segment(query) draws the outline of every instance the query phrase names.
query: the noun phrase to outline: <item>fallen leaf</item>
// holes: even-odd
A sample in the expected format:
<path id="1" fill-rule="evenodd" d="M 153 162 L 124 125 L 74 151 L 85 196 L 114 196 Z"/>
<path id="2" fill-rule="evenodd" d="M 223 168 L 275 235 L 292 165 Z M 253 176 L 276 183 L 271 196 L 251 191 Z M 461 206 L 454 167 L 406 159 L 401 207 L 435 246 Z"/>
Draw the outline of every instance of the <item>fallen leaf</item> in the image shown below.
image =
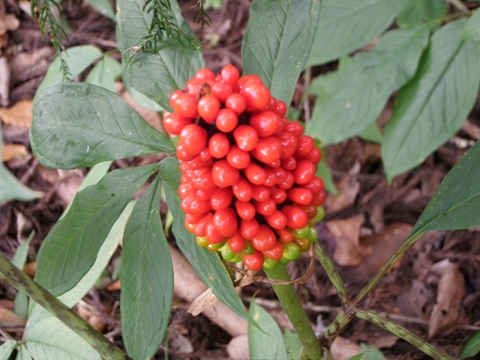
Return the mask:
<path id="1" fill-rule="evenodd" d="M 429 321 L 428 338 L 430 339 L 440 334 L 444 334 L 453 328 L 461 318 L 461 304 L 466 294 L 465 283 L 465 279 L 462 273 L 460 272 L 458 264 L 449 263 L 440 279 L 437 292 L 436 304 L 434 306 Z"/>
<path id="2" fill-rule="evenodd" d="M 4 35 L 7 31 L 11 30 L 15 30 L 19 27 L 20 23 L 20 22 L 16 17 L 15 15 L 11 14 L 5 14 L 0 17 L 0 35 Z"/>
<path id="3" fill-rule="evenodd" d="M 332 357 L 336 360 L 345 360 L 358 354 L 359 354 L 361 349 L 359 345 L 346 339 L 342 337 L 338 336 L 334 341 L 330 349 Z"/>
<path id="4" fill-rule="evenodd" d="M 360 264 L 363 258 L 371 253 L 371 249 L 360 245 L 360 229 L 365 219 L 363 213 L 352 218 L 340 220 L 334 220 L 326 222 L 326 225 L 334 237 L 336 242 L 336 248 L 333 255 L 335 261 L 341 266 L 356 266 Z"/>
<path id="5" fill-rule="evenodd" d="M 22 326 L 25 324 L 25 320 L 18 317 L 16 315 L 14 312 L 8 309 L 1 307 L 0 308 L 0 326 L 3 327 L 17 327 Z"/>
<path id="6" fill-rule="evenodd" d="M 74 170 L 58 170 L 59 182 L 57 192 L 59 199 L 64 206 L 66 206 L 71 203 L 80 185 L 84 181 L 84 176 L 81 170 L 78 169 Z"/>
<path id="7" fill-rule="evenodd" d="M 120 280 L 117 280 L 110 284 L 111 285 L 106 286 L 106 290 L 109 291 L 114 291 L 121 290 L 121 285 Z"/>
<path id="8" fill-rule="evenodd" d="M 351 206 L 354 202 L 357 196 L 360 189 L 360 184 L 355 175 L 359 173 L 361 166 L 360 162 L 356 162 L 355 164 L 349 172 L 349 174 L 341 179 L 337 184 L 338 194 L 337 196 L 329 196 L 325 203 L 325 207 L 329 213 L 336 212 L 347 208 Z"/>
<path id="9" fill-rule="evenodd" d="M 0 117 L 5 124 L 9 124 L 14 126 L 23 127 L 30 127 L 32 122 L 32 114 L 33 100 L 24 100 L 17 103 L 11 108 L 4 108 L 0 109 Z"/>
<path id="10" fill-rule="evenodd" d="M 2 161 L 5 162 L 10 160 L 14 158 L 14 157 L 28 155 L 28 152 L 25 146 L 21 144 L 3 144 L 3 146 Z"/>
<path id="11" fill-rule="evenodd" d="M 199 295 L 191 304 L 187 311 L 188 312 L 194 316 L 196 316 L 203 312 L 205 310 L 213 306 L 217 300 L 216 296 L 213 294 L 212 289 L 209 288 Z"/>

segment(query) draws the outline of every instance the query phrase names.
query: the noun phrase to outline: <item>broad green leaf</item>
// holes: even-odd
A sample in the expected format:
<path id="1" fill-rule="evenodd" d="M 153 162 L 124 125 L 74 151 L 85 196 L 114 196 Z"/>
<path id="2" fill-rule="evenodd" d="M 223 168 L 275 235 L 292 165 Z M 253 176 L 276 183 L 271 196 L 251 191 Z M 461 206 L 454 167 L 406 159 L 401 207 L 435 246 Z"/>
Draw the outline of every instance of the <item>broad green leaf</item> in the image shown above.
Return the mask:
<path id="1" fill-rule="evenodd" d="M 179 163 L 176 159 L 169 157 L 161 161 L 159 165 L 165 191 L 168 206 L 174 218 L 173 229 L 177 244 L 200 278 L 205 283 L 207 287 L 211 288 L 216 297 L 233 311 L 246 320 L 251 321 L 246 312 L 243 304 L 235 290 L 231 279 L 220 259 L 218 255 L 196 245 L 194 235 L 186 230 L 184 223 L 185 215 L 180 207 L 180 199 L 178 193 L 178 188 L 180 184 L 180 178 Z"/>
<path id="2" fill-rule="evenodd" d="M 358 134 L 359 137 L 365 140 L 373 142 L 378 144 L 382 144 L 383 136 L 380 131 L 376 123 L 372 123 L 369 125 L 363 130 Z"/>
<path id="3" fill-rule="evenodd" d="M 81 46 L 76 46 L 68 49 L 62 52 L 61 55 L 66 63 L 73 78 L 79 75 L 91 65 L 95 61 L 101 58 L 103 54 L 97 47 L 89 45 L 85 45 Z M 51 86 L 59 84 L 63 81 L 63 74 L 61 68 L 61 62 L 59 57 L 57 56 L 50 66 L 46 74 L 44 79 L 38 88 L 36 94 L 38 94 L 44 89 Z"/>
<path id="4" fill-rule="evenodd" d="M 316 34 L 308 60 L 306 65 L 316 65 L 326 63 L 347 54 L 368 44 L 388 28 L 402 7 L 404 1 L 392 0 L 359 0 L 355 1 L 347 0 L 323 0 L 318 27 L 317 28 Z"/>
<path id="5" fill-rule="evenodd" d="M 123 236 L 125 226 L 135 205 L 135 201 L 130 201 L 125 208 L 112 227 L 109 233 L 100 248 L 96 257 L 95 262 L 82 279 L 75 285 L 76 286 L 57 298 L 69 307 L 73 307 L 78 301 L 84 297 L 87 292 L 91 289 L 104 271 Z"/>
<path id="6" fill-rule="evenodd" d="M 31 190 L 18 181 L 16 177 L 11 174 L 8 170 L 3 164 L 3 162 L 0 162 L 0 205 L 9 200 L 23 200 L 25 201 L 32 200 L 41 196 L 43 194 Z M 1 126 L 0 127 L 0 160 L 2 157 L 2 152 L 3 142 Z"/>
<path id="7" fill-rule="evenodd" d="M 97 86 L 102 87 L 112 92 L 116 92 L 114 83 L 117 78 L 121 75 L 122 71 L 122 67 L 116 60 L 109 56 L 105 56 L 100 62 L 96 64 L 89 74 L 85 81 L 86 82 Z"/>
<path id="8" fill-rule="evenodd" d="M 106 17 L 110 18 L 111 20 L 116 21 L 115 14 L 114 10 L 113 9 L 109 0 L 88 0 L 88 1 L 93 8 Z"/>
<path id="9" fill-rule="evenodd" d="M 9 360 L 11 354 L 15 348 L 19 346 L 18 342 L 14 340 L 6 340 L 0 347 L 0 360 Z"/>
<path id="10" fill-rule="evenodd" d="M 32 357 L 29 352 L 27 348 L 26 348 L 24 344 L 20 347 L 20 348 L 17 355 L 16 360 L 32 360 Z"/>
<path id="11" fill-rule="evenodd" d="M 39 306 L 36 306 L 34 311 L 28 322 L 24 337 L 28 350 L 32 357 L 36 360 L 69 359 L 70 360 L 99 360 L 101 359 L 97 352 L 73 331 L 48 312 Z"/>
<path id="12" fill-rule="evenodd" d="M 149 29 L 152 19 L 151 13 L 143 12 L 144 0 L 118 0 L 117 5 L 118 9 L 117 20 L 118 24 L 117 33 L 117 39 L 120 52 L 125 53 L 124 58 L 128 63 L 124 69 L 123 80 L 131 86 L 167 110 L 171 110 L 169 99 L 170 93 L 177 89 L 185 87 L 185 82 L 194 75 L 197 70 L 204 66 L 204 60 L 200 49 L 193 49 L 171 39 L 162 43 L 158 54 L 140 53 L 133 55 L 133 51 L 126 51 L 138 45 L 140 39 L 148 35 Z M 179 29 L 193 38 L 195 35 L 181 15 L 181 10 L 176 1 L 170 0 L 173 16 Z"/>
<path id="13" fill-rule="evenodd" d="M 387 32 L 380 40 L 372 51 L 360 53 L 352 58 L 343 68 L 335 73 L 318 77 L 311 86 L 308 92 L 317 95 L 315 106 L 311 120 L 306 126 L 307 132 L 311 135 L 320 139 L 323 146 L 338 143 L 361 132 L 369 125 L 373 123 L 382 111 L 392 92 L 399 88 L 414 76 L 421 54 L 428 41 L 429 30 L 432 25 L 426 25 L 413 29 L 398 29 Z"/>
<path id="14" fill-rule="evenodd" d="M 472 107 L 477 97 L 480 80 L 480 43 L 473 41 L 461 41 L 461 36 L 466 20 L 462 19 L 448 24 L 436 31 L 432 38 L 429 46 L 422 57 L 418 70 L 414 78 L 401 89 L 397 97 L 392 117 L 384 129 L 384 140 L 382 144 L 382 156 L 388 180 L 395 176 L 416 166 L 460 129 L 465 119 Z"/>
<path id="15" fill-rule="evenodd" d="M 125 229 L 122 252 L 122 262 L 120 273 L 122 288 L 120 301 L 121 307 L 122 336 L 129 356 L 135 359 L 143 359 L 152 358 L 157 351 L 165 336 L 168 326 L 173 296 L 173 270 L 168 245 L 163 230 L 159 211 L 161 190 L 159 181 L 160 177 L 157 177 L 136 204 Z"/>
<path id="16" fill-rule="evenodd" d="M 37 271 L 35 280 L 54 295 L 58 296 L 73 288 L 94 265 L 98 252 L 114 224 L 130 200 L 149 177 L 158 170 L 158 164 L 118 170 L 106 174 L 98 183 L 83 190 L 75 196 L 70 211 L 56 224 L 42 244 L 37 259 Z"/>
<path id="17" fill-rule="evenodd" d="M 443 0 L 406 0 L 405 6 L 399 14 L 398 14 L 396 22 L 401 27 L 412 27 L 421 24 L 424 20 L 425 22 L 439 18 L 445 15 L 447 10 L 447 2 Z"/>
<path id="18" fill-rule="evenodd" d="M 361 345 L 361 351 L 363 351 L 362 358 L 360 359 L 365 360 L 385 360 L 385 358 L 382 352 L 373 346 L 367 345 L 363 343 Z"/>
<path id="19" fill-rule="evenodd" d="M 34 235 L 34 232 L 32 232 L 24 243 L 21 244 L 16 250 L 11 262 L 18 268 L 22 269 L 26 262 L 28 254 L 29 247 Z M 26 294 L 22 292 L 18 291 L 15 295 L 14 302 L 14 309 L 15 313 L 19 318 L 26 319 L 28 314 L 28 298 Z"/>
<path id="20" fill-rule="evenodd" d="M 461 359 L 466 359 L 474 356 L 480 353 L 480 332 L 476 332 L 467 342 L 464 347 L 461 353 L 460 358 Z"/>
<path id="21" fill-rule="evenodd" d="M 469 40 L 480 41 L 480 11 L 477 9 L 470 18 L 467 22 L 463 30 L 462 37 L 463 40 Z"/>
<path id="22" fill-rule="evenodd" d="M 296 360 L 300 359 L 301 354 L 302 350 L 302 344 L 297 334 L 293 333 L 287 329 L 285 329 L 283 337 L 285 345 L 288 360 Z"/>
<path id="23" fill-rule="evenodd" d="M 317 166 L 316 176 L 318 176 L 324 181 L 325 189 L 329 192 L 336 196 L 337 194 L 338 196 L 338 191 L 333 180 L 331 172 L 326 162 L 325 157 L 325 153 L 322 148 L 322 159 L 318 165 Z"/>
<path id="24" fill-rule="evenodd" d="M 97 86 L 83 83 L 63 83 L 44 90 L 35 99 L 31 132 L 31 141 L 32 147 L 39 161 L 45 166 L 57 168 L 70 169 L 90 166 L 103 161 L 175 150 L 167 138 L 150 125 L 134 110 L 127 105 L 120 96 L 116 94 Z"/>
<path id="25" fill-rule="evenodd" d="M 287 355 L 284 341 L 280 329 L 271 315 L 254 301 L 252 301 L 249 310 L 250 316 L 256 324 L 256 327 L 252 322 L 248 326 L 248 338 L 250 359 L 255 360 L 273 359 L 280 360 L 287 360 Z"/>
<path id="26" fill-rule="evenodd" d="M 147 97 L 132 87 L 127 83 L 126 82 L 124 83 L 125 89 L 134 101 L 139 105 L 153 111 L 160 112 L 164 110 L 162 107 L 155 102 L 151 100 Z"/>
<path id="27" fill-rule="evenodd" d="M 411 237 L 424 232 L 435 230 L 454 230 L 463 229 L 480 226 L 480 218 L 478 215 L 478 210 L 480 206 L 480 183 L 478 180 L 480 177 L 480 142 L 477 142 L 463 157 L 447 175 L 419 218 L 412 231 Z"/>
<path id="28" fill-rule="evenodd" d="M 270 89 L 273 96 L 289 104 L 300 74 L 303 70 L 313 42 L 319 19 L 321 0 L 288 0 L 274 1 L 254 0 L 251 5 L 249 19 L 242 46 L 242 57 L 245 74 L 257 74 L 263 79 L 265 85 Z"/>

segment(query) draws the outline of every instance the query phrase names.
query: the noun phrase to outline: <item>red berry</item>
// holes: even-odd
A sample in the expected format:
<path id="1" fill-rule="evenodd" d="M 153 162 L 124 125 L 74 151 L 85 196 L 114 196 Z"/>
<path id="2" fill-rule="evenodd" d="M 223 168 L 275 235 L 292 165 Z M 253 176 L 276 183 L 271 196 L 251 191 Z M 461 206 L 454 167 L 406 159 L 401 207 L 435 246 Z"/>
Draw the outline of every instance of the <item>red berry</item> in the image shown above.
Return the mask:
<path id="1" fill-rule="evenodd" d="M 295 152 L 297 147 L 298 141 L 296 137 L 293 133 L 289 132 L 283 132 L 277 135 L 277 137 L 281 144 L 282 150 L 281 155 L 281 159 L 285 159 L 289 158 L 293 156 Z"/>
<path id="2" fill-rule="evenodd" d="M 264 251 L 263 252 L 264 255 L 269 258 L 273 260 L 279 260 L 282 256 L 284 252 L 284 248 L 282 243 L 278 242 L 276 242 L 273 247 L 268 250 Z"/>
<path id="3" fill-rule="evenodd" d="M 256 211 L 260 214 L 264 216 L 269 216 L 273 214 L 275 212 L 276 208 L 276 204 L 274 200 L 272 199 L 267 199 L 266 201 L 262 202 L 254 201 L 254 204 Z"/>
<path id="4" fill-rule="evenodd" d="M 285 215 L 287 219 L 287 226 L 292 229 L 298 229 L 307 226 L 308 222 L 308 218 L 305 212 L 301 209 L 297 207 L 287 205 L 282 208 L 282 211 Z"/>
<path id="5" fill-rule="evenodd" d="M 251 152 L 252 155 L 260 161 L 273 167 L 274 167 L 273 162 L 279 161 L 281 156 L 282 148 L 280 141 L 276 138 L 272 137 L 267 137 L 265 138 L 260 138 L 257 145 Z"/>
<path id="6" fill-rule="evenodd" d="M 195 124 L 191 124 L 184 127 L 181 132 L 179 136 L 179 144 L 182 144 L 185 151 L 192 155 L 198 155 L 206 147 L 208 134 L 205 129 Z"/>
<path id="7" fill-rule="evenodd" d="M 211 154 L 214 158 L 220 159 L 226 156 L 228 153 L 230 149 L 230 144 L 228 139 L 226 135 L 222 133 L 216 133 L 210 138 L 208 147 Z"/>
<path id="8" fill-rule="evenodd" d="M 220 188 L 215 191 L 211 197 L 210 201 L 211 205 L 214 210 L 221 210 L 225 209 L 230 206 L 231 202 L 232 202 L 233 194 L 232 190 L 229 186 L 224 188 Z"/>
<path id="9" fill-rule="evenodd" d="M 238 69 L 234 66 L 230 64 L 224 66 L 221 70 L 220 74 L 223 80 L 229 84 L 233 87 L 236 87 L 238 81 L 240 77 Z"/>
<path id="10" fill-rule="evenodd" d="M 248 255 L 244 254 L 243 257 L 243 261 L 246 267 L 251 270 L 253 271 L 257 271 L 261 269 L 263 265 L 264 261 L 264 256 L 262 252 L 257 250 L 251 255 Z"/>
<path id="11" fill-rule="evenodd" d="M 242 219 L 246 220 L 250 220 L 254 218 L 256 214 L 256 212 L 255 208 L 253 204 L 249 202 L 239 201 L 238 199 L 235 204 L 236 209 L 238 214 Z"/>
<path id="12" fill-rule="evenodd" d="M 266 178 L 266 172 L 262 167 L 255 163 L 250 163 L 244 170 L 245 175 L 246 177 L 252 184 L 259 185 L 263 184 Z"/>
<path id="13" fill-rule="evenodd" d="M 250 240 L 257 234 L 260 228 L 258 221 L 254 218 L 250 220 L 246 220 L 242 219 L 240 222 L 240 230 L 242 235 L 245 239 Z"/>
<path id="14" fill-rule="evenodd" d="M 236 115 L 240 115 L 245 111 L 246 107 L 246 103 L 245 99 L 242 95 L 237 93 L 233 93 L 226 98 L 225 103 L 226 108 L 232 110 Z"/>
<path id="15" fill-rule="evenodd" d="M 187 93 L 183 93 L 181 94 L 177 94 L 172 99 L 172 95 L 170 98 L 170 104 L 173 109 L 178 113 L 183 116 L 187 117 L 194 118 L 198 115 L 197 106 L 195 95 Z"/>
<path id="16" fill-rule="evenodd" d="M 275 244 L 277 242 L 276 235 L 272 229 L 268 226 L 263 224 L 262 226 L 261 224 L 257 233 L 251 240 L 253 245 L 257 250 L 261 251 L 265 251 L 271 249 Z"/>
<path id="17" fill-rule="evenodd" d="M 240 174 L 238 169 L 233 168 L 226 160 L 220 160 L 215 163 L 212 169 L 212 174 L 213 182 L 219 187 L 226 187 L 231 186 L 240 179 Z"/>
<path id="18" fill-rule="evenodd" d="M 188 93 L 195 95 L 195 96 L 199 94 L 205 82 L 200 79 L 196 78 L 192 78 L 187 81 L 185 86 Z"/>
<path id="19" fill-rule="evenodd" d="M 249 124 L 253 128 L 254 128 L 260 137 L 265 137 L 270 136 L 275 134 L 278 128 L 281 119 L 276 113 L 269 111 L 264 111 L 257 114 L 251 116 Z"/>
<path id="20" fill-rule="evenodd" d="M 214 81 L 216 82 L 211 86 L 212 95 L 216 97 L 222 103 L 226 101 L 227 97 L 233 93 L 234 89 L 234 87 L 230 84 L 222 80 L 218 81 Z"/>
<path id="21" fill-rule="evenodd" d="M 225 133 L 229 133 L 235 129 L 238 123 L 238 118 L 236 113 L 230 109 L 226 108 L 224 108 L 219 111 L 217 115 L 216 122 L 215 122 L 217 129 Z"/>
<path id="22" fill-rule="evenodd" d="M 287 223 L 287 219 L 284 213 L 278 210 L 276 210 L 270 215 L 265 217 L 265 218 L 270 226 L 275 229 L 281 229 L 285 228 Z"/>
<path id="23" fill-rule="evenodd" d="M 287 191 L 287 196 L 288 200 L 301 205 L 306 205 L 311 203 L 313 199 L 313 195 L 311 191 L 311 190 L 304 188 L 292 188 Z"/>
<path id="24" fill-rule="evenodd" d="M 243 169 L 247 167 L 250 163 L 251 159 L 249 153 L 240 149 L 237 145 L 232 145 L 229 152 L 228 153 L 226 158 L 228 163 L 233 167 L 239 169 Z"/>
<path id="25" fill-rule="evenodd" d="M 294 181 L 298 184 L 307 184 L 315 175 L 316 171 L 316 167 L 313 163 L 308 160 L 303 160 L 299 162 L 298 161 L 297 167 L 293 171 Z"/>
<path id="26" fill-rule="evenodd" d="M 267 186 L 263 185 L 253 185 L 252 187 L 253 191 L 252 194 L 252 198 L 257 201 L 261 202 L 265 201 L 270 198 L 270 191 Z"/>
<path id="27" fill-rule="evenodd" d="M 213 123 L 215 120 L 220 109 L 220 103 L 218 99 L 213 95 L 206 95 L 201 97 L 197 105 L 198 114 L 208 123 Z"/>
<path id="28" fill-rule="evenodd" d="M 236 234 L 232 235 L 228 241 L 228 245 L 233 252 L 238 253 L 242 251 L 244 249 L 245 245 L 245 240 L 242 236 L 240 231 L 239 229 L 234 233 Z"/>
<path id="29" fill-rule="evenodd" d="M 293 121 L 286 124 L 285 129 L 286 132 L 289 132 L 293 134 L 298 138 L 299 137 L 303 134 L 304 128 L 301 124 L 295 121 Z"/>
<path id="30" fill-rule="evenodd" d="M 227 208 L 222 210 L 217 210 L 213 217 L 213 223 L 215 228 L 218 232 L 226 237 L 232 236 L 236 232 L 238 225 L 236 212 L 231 208 Z"/>
<path id="31" fill-rule="evenodd" d="M 303 135 L 298 138 L 298 143 L 297 148 L 295 152 L 295 157 L 305 157 L 307 156 L 311 153 L 314 148 L 314 142 L 313 138 L 307 135 Z"/>
<path id="32" fill-rule="evenodd" d="M 210 69 L 206 68 L 201 68 L 196 72 L 195 77 L 206 82 L 208 81 L 212 81 L 212 83 L 215 79 L 215 74 Z"/>
<path id="33" fill-rule="evenodd" d="M 258 135 L 256 131 L 252 127 L 245 125 L 239 125 L 234 131 L 234 137 L 237 144 L 240 149 L 246 151 L 251 151 L 257 146 L 258 142 Z"/>
<path id="34" fill-rule="evenodd" d="M 287 107 L 285 102 L 280 100 L 277 100 L 275 112 L 278 113 L 276 114 L 283 118 L 287 112 Z"/>
<path id="35" fill-rule="evenodd" d="M 254 83 L 256 82 L 248 81 L 243 87 L 240 92 L 244 97 L 246 101 L 246 107 L 247 111 L 251 111 L 255 110 L 260 109 L 266 106 L 270 100 L 271 95 L 269 89 L 262 84 Z"/>
<path id="36" fill-rule="evenodd" d="M 232 185 L 232 189 L 235 196 L 238 200 L 245 201 L 249 201 L 252 197 L 253 192 L 252 185 L 252 184 L 242 177 L 240 177 L 238 181 Z"/>
<path id="37" fill-rule="evenodd" d="M 179 135 L 182 129 L 193 122 L 193 119 L 181 115 L 177 113 L 171 113 L 167 115 L 166 115 L 163 121 L 163 123 L 165 130 L 169 133 L 173 135 Z"/>

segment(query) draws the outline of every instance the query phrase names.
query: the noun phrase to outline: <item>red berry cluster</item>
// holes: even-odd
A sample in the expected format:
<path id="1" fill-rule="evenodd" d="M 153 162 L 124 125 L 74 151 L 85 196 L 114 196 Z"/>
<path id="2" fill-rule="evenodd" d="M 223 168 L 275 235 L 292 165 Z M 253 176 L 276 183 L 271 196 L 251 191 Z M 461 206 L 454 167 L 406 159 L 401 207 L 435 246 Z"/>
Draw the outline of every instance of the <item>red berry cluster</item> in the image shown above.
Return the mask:
<path id="1" fill-rule="evenodd" d="M 250 270 L 258 270 L 263 266 L 268 269 L 274 268 L 278 262 L 286 263 L 299 257 L 302 251 L 307 251 L 318 236 L 314 223 L 324 217 L 324 211 L 321 206 L 326 196 L 322 179 L 316 176 L 316 167 L 321 159 L 321 153 L 310 136 L 303 135 L 303 126 L 297 122 L 289 122 L 285 117 L 287 108 L 285 103 L 274 98 L 257 75 L 248 75 L 241 77 L 238 70 L 232 65 L 226 65 L 217 76 L 209 69 L 202 68 L 186 84 L 186 90 L 175 90 L 170 97 L 170 104 L 175 111 L 164 118 L 165 129 L 171 134 L 179 136 L 176 154 L 181 163 L 180 168 L 182 175 L 179 189 L 182 210 L 186 213 L 185 227 L 196 235 L 197 244 L 212 251 L 219 251 L 225 260 L 236 262 L 243 261 Z"/>

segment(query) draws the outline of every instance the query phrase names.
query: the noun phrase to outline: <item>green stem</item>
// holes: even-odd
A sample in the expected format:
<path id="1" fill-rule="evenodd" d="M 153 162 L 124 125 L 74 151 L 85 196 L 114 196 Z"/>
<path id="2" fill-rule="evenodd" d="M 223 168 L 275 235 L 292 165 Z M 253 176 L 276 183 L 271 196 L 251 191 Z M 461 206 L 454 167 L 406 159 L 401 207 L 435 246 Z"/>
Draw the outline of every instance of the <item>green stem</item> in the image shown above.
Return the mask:
<path id="1" fill-rule="evenodd" d="M 316 255 L 330 280 L 337 291 L 339 297 L 342 304 L 344 305 L 348 303 L 349 299 L 348 293 L 344 284 L 344 283 L 339 274 L 334 266 L 332 261 L 323 248 L 318 242 L 315 251 Z"/>
<path id="2" fill-rule="evenodd" d="M 302 354 L 305 359 L 317 360 L 322 358 L 323 354 L 322 349 L 299 299 L 293 285 L 286 285 L 272 284 L 275 292 L 294 328 L 303 346 Z M 274 270 L 265 270 L 266 275 L 271 279 L 287 281 L 290 281 L 290 277 L 285 266 L 283 265 L 278 265 Z"/>
<path id="3" fill-rule="evenodd" d="M 86 322 L 55 297 L 35 282 L 27 275 L 17 268 L 0 253 L 0 278 L 4 278 L 10 285 L 23 292 L 53 315 L 59 320 L 76 333 L 86 342 L 94 348 L 104 359 L 109 360 L 129 359 L 121 350 L 108 340 L 99 332 L 93 328 Z"/>
<path id="4" fill-rule="evenodd" d="M 358 318 L 366 320 L 390 332 L 406 341 L 434 359 L 439 360 L 446 360 L 451 359 L 449 356 L 434 347 L 422 339 L 406 329 L 399 325 L 378 314 L 369 311 L 361 310 L 356 310 L 355 313 Z"/>
<path id="5" fill-rule="evenodd" d="M 327 348 L 330 348 L 334 341 L 337 337 L 356 315 L 352 311 L 347 312 L 343 309 L 337 316 L 334 321 L 330 324 L 326 330 L 323 335 L 323 339 L 325 339 L 324 344 Z"/>

